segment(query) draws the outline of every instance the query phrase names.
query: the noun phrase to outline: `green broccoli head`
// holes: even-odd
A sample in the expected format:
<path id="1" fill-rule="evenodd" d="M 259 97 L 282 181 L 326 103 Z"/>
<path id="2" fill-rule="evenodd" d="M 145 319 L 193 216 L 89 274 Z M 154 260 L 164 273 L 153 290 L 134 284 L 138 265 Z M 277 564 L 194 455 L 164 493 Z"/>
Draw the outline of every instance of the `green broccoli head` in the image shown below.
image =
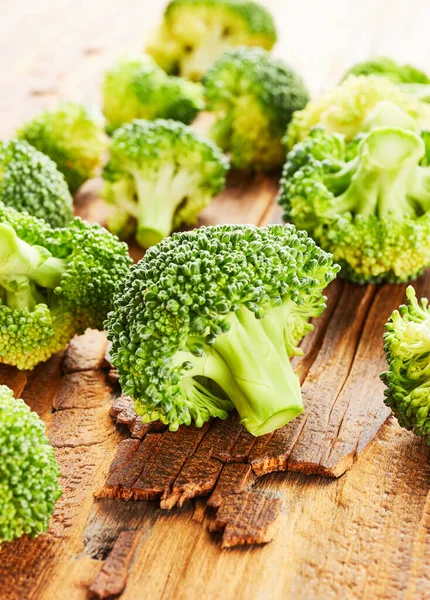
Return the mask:
<path id="1" fill-rule="evenodd" d="M 136 411 L 147 421 L 160 419 L 174 430 L 193 421 L 199 427 L 211 417 L 226 418 L 229 411 L 236 407 L 243 424 L 253 435 L 262 435 L 282 426 L 302 412 L 303 408 L 298 378 L 291 366 L 289 357 L 301 353 L 298 345 L 305 334 L 313 328 L 307 319 L 321 315 L 326 305 L 322 291 L 338 272 L 330 254 L 323 252 L 305 232 L 296 230 L 292 225 L 272 225 L 261 229 L 244 225 L 224 225 L 203 228 L 174 235 L 148 251 L 143 260 L 133 267 L 118 291 L 106 323 L 109 338 L 112 342 L 111 357 L 120 374 L 123 392 L 134 398 Z"/>
<path id="2" fill-rule="evenodd" d="M 72 218 L 72 199 L 63 176 L 58 170 L 54 162 L 25 141 L 14 139 L 7 141 L 0 141 L 0 201 L 20 211 L 25 211 L 34 216 L 43 219 L 53 227 L 61 227 L 67 225 Z"/>
<path id="3" fill-rule="evenodd" d="M 35 537 L 48 529 L 55 505 L 62 492 L 58 482 L 60 474 L 53 450 L 44 432 L 44 424 L 35 412 L 32 412 L 23 400 L 15 400 L 11 390 L 4 385 L 0 387 L 0 446 L 1 450 L 0 471 L 0 545 L 4 542 L 9 542 L 25 534 Z"/>
<path id="4" fill-rule="evenodd" d="M 102 117 L 94 108 L 90 109 L 80 104 L 73 102 L 63 102 L 54 110 L 44 112 L 23 126 L 17 133 L 18 137 L 26 140 L 33 146 L 48 156 L 56 163 L 58 168 L 64 175 L 71 192 L 75 192 L 85 181 L 95 175 L 103 160 L 103 155 L 107 147 L 107 141 L 104 133 Z"/>
<path id="5" fill-rule="evenodd" d="M 426 84 L 430 83 L 429 77 L 423 72 L 408 64 L 402 65 L 387 57 L 376 57 L 376 58 L 361 62 L 356 64 L 347 71 L 342 79 L 345 79 L 351 75 L 357 76 L 362 75 L 368 76 L 373 75 L 385 77 L 397 84 Z"/>
<path id="6" fill-rule="evenodd" d="M 16 366 L 20 369 L 30 369 L 64 347 L 74 335 L 82 333 L 88 328 L 102 328 L 103 322 L 110 308 L 116 284 L 125 276 L 131 262 L 126 245 L 97 225 L 90 225 L 76 218 L 64 229 L 53 229 L 44 222 L 0 205 L 0 362 Z"/>
<path id="7" fill-rule="evenodd" d="M 238 168 L 250 168 L 258 170 L 269 170 L 281 165 L 284 161 L 285 153 L 282 143 L 282 138 L 294 112 L 304 107 L 309 98 L 302 79 L 291 68 L 262 49 L 242 47 L 228 51 L 221 56 L 208 72 L 204 79 L 209 111 L 216 112 L 217 120 L 211 131 L 211 137 L 226 151 L 231 152 L 233 165 Z"/>
<path id="8" fill-rule="evenodd" d="M 414 98 L 394 83 L 384 77 L 362 75 L 357 77 L 351 76 L 339 85 L 317 99 L 309 102 L 304 109 L 295 113 L 288 128 L 284 141 L 288 149 L 306 137 L 314 126 L 321 125 L 330 133 L 342 133 L 348 142 L 363 130 L 363 124 L 368 116 L 380 102 L 385 101 L 395 105 L 417 122 L 417 130 L 430 128 L 430 106 Z"/>
<path id="9" fill-rule="evenodd" d="M 105 167 L 103 175 L 105 182 L 103 194 L 105 200 L 115 206 L 115 210 L 108 220 L 108 229 L 122 237 L 135 233 L 137 242 L 144 248 L 154 245 L 170 234 L 172 230 L 184 224 L 194 226 L 201 210 L 211 202 L 214 196 L 224 188 L 228 162 L 220 150 L 210 141 L 205 139 L 189 127 L 178 122 L 162 120 L 148 121 L 136 120 L 116 131 L 112 139 L 109 162 Z"/>
<path id="10" fill-rule="evenodd" d="M 414 432 L 417 436 L 424 436 L 426 443 L 430 445 L 430 312 L 427 299 L 417 300 L 414 290 L 410 285 L 406 292 L 409 304 L 402 306 L 394 312 L 386 325 L 386 332 L 384 336 L 388 370 L 381 375 L 382 381 L 386 384 L 385 397 L 385 404 L 391 408 L 399 423 L 403 427 Z"/>
<path id="11" fill-rule="evenodd" d="M 430 262 L 430 168 L 421 166 L 420 162 L 424 155 L 424 142 L 416 133 L 395 127 L 378 127 L 366 135 L 361 135 L 358 144 L 352 143 L 354 153 L 346 146 L 342 137 L 337 134 L 332 135 L 320 128 L 315 128 L 305 140 L 293 148 L 287 159 L 278 200 L 285 210 L 285 220 L 291 220 L 297 227 L 306 229 L 323 248 L 331 252 L 343 268 L 343 275 L 356 282 L 403 281 L 417 277 Z"/>
<path id="12" fill-rule="evenodd" d="M 260 47 L 270 50 L 276 42 L 277 36 L 273 18 L 263 6 L 250 0 L 173 0 L 166 8 L 163 22 L 151 43 L 145 49 L 167 73 L 176 74 L 196 80 L 200 79 L 208 69 L 223 52 L 235 46 L 245 46 Z"/>
<path id="13" fill-rule="evenodd" d="M 105 76 L 102 89 L 103 99 L 103 111 L 108 123 L 109 130 L 112 131 L 124 124 L 136 119 L 144 119 L 153 120 L 157 118 L 177 120 L 189 125 L 205 106 L 203 89 L 201 85 L 176 77 L 169 77 L 155 62 L 150 56 L 139 57 L 123 59 L 107 72 Z"/>

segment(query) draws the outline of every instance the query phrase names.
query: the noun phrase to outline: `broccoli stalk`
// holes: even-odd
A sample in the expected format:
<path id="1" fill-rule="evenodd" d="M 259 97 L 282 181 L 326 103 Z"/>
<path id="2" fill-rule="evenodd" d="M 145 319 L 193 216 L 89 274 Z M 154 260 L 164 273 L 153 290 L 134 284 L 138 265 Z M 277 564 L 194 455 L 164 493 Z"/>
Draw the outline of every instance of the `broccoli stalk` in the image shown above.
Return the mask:
<path id="1" fill-rule="evenodd" d="M 67 267 L 67 261 L 53 257 L 45 248 L 38 246 L 32 246 L 18 237 L 14 229 L 9 224 L 0 224 L 0 285 L 11 292 L 24 290 L 29 287 L 31 282 L 48 289 L 53 289 L 60 284 L 61 278 Z"/>
<path id="2" fill-rule="evenodd" d="M 183 395 L 188 398 L 191 404 L 199 397 L 201 408 L 207 401 L 206 390 L 196 382 L 191 383 L 190 379 L 198 376 L 207 378 L 215 382 L 229 397 L 238 412 L 245 427 L 254 435 L 262 435 L 280 427 L 299 415 L 303 410 L 299 381 L 291 366 L 279 322 L 270 312 L 262 319 L 258 319 L 251 311 L 242 306 L 237 312 L 229 315 L 225 323 L 228 331 L 218 336 L 212 346 L 205 343 L 204 338 L 193 337 L 192 344 L 193 351 L 202 354 L 197 358 L 191 351 L 188 357 L 184 351 L 175 359 L 184 362 L 188 359 L 193 366 L 181 384 Z M 221 412 L 224 408 L 225 400 L 217 398 L 212 394 L 212 401 L 219 400 Z M 199 425 L 198 411 L 195 411 L 195 420 Z"/>
<path id="3" fill-rule="evenodd" d="M 173 161 L 160 165 L 159 170 L 153 173 L 151 179 L 144 179 L 139 172 L 133 172 L 138 199 L 133 214 L 137 221 L 136 234 L 136 240 L 142 247 L 147 248 L 158 243 L 170 234 L 174 226 L 174 216 L 180 205 L 186 202 L 187 197 L 199 197 L 198 203 L 203 207 L 210 203 L 212 196 L 208 193 L 207 195 L 199 194 L 198 188 L 200 173 L 194 173 L 185 169 L 178 170 Z"/>
<path id="4" fill-rule="evenodd" d="M 346 191 L 337 197 L 330 211 L 325 212 L 327 217 L 349 212 L 364 218 L 375 215 L 381 218 L 391 218 L 400 220 L 405 216 L 409 216 L 415 214 L 415 208 L 411 202 L 412 186 L 415 177 L 422 179 L 422 169 L 416 169 L 423 154 L 423 142 L 418 136 L 405 130 L 394 128 L 380 128 L 363 140 L 359 148 L 357 157 L 347 165 L 346 169 L 337 174 L 326 177 L 325 181 L 332 189 L 338 178 L 345 182 L 349 178 L 350 182 Z M 430 185 L 425 202 L 429 202 Z M 426 176 L 430 180 L 430 169 Z M 345 170 L 347 174 L 345 179 Z"/>

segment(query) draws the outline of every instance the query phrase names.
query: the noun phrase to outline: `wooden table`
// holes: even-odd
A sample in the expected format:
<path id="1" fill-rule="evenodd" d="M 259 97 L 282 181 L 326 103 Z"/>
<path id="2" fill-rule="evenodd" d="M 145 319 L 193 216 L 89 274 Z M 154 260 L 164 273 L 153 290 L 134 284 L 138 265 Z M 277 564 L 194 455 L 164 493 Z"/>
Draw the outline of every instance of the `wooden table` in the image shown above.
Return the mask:
<path id="1" fill-rule="evenodd" d="M 142 531 L 130 570 L 124 600 L 192 599 L 257 600 L 400 599 L 430 599 L 430 505 L 429 496 L 430 470 L 428 452 L 414 436 L 400 429 L 393 420 L 384 425 L 375 441 L 343 478 L 332 480 L 293 473 L 268 475 L 258 485 L 282 494 L 285 509 L 277 538 L 268 546 L 221 552 L 217 541 L 193 518 L 192 506 L 164 514 L 154 504 L 130 503 L 120 508 L 120 518 L 108 504 L 96 505 L 92 495 L 102 486 L 120 438 L 108 416 L 110 389 L 94 373 L 90 390 L 75 389 L 75 403 L 60 415 L 51 413 L 61 381 L 59 366 L 62 356 L 58 356 L 31 374 L 2 370 L 0 374 L 43 417 L 54 440 L 61 420 L 62 437 L 55 446 L 62 470 L 64 491 L 49 534 L 34 541 L 23 539 L 4 547 L 0 555 L 0 600 L 84 600 L 120 528 L 131 526 Z M 161 16 L 162 0 L 86 0 L 0 0 L 0 136 L 7 138 L 22 121 L 63 97 L 97 103 L 101 74 L 116 56 L 128 51 L 140 51 L 146 34 Z M 347 66 L 366 56 L 384 53 L 430 71 L 430 47 L 428 43 L 430 4 L 424 0 L 394 1 L 380 0 L 304 0 L 300 1 L 266 0 L 277 19 L 282 38 L 276 51 L 303 74 L 314 94 L 336 83 Z M 256 201 L 250 202 L 247 220 L 261 224 L 273 218 L 273 188 L 262 181 Z M 204 216 L 206 221 L 243 219 L 243 207 L 238 211 L 233 191 Z M 79 204 L 81 213 L 94 218 L 95 204 L 88 208 L 85 198 Z"/>

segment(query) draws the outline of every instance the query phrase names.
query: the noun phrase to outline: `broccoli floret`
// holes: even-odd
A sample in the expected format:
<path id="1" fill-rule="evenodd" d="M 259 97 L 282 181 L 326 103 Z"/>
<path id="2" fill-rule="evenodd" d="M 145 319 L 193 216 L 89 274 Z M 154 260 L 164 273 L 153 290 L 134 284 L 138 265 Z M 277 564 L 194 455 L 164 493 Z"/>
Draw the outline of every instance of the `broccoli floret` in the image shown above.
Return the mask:
<path id="1" fill-rule="evenodd" d="M 323 252 L 305 232 L 298 231 L 291 225 L 272 225 L 261 229 L 250 225 L 222 225 L 175 234 L 147 252 L 144 258 L 134 266 L 116 294 L 113 311 L 109 314 L 106 324 L 112 346 L 111 357 L 120 374 L 123 392 L 134 398 L 136 411 L 147 421 L 160 419 L 174 430 L 193 421 L 199 427 L 211 417 L 226 418 L 229 411 L 236 407 L 243 424 L 253 435 L 262 435 L 282 426 L 301 413 L 303 408 L 298 377 L 293 370 L 288 357 L 301 354 L 298 343 L 313 327 L 307 319 L 318 316 L 324 311 L 326 298 L 321 293 L 338 271 L 330 255 Z"/>
<path id="2" fill-rule="evenodd" d="M 401 128 L 378 127 L 366 135 L 361 135 L 358 144 L 352 143 L 354 152 L 346 147 L 342 137 L 337 134 L 331 135 L 320 128 L 312 130 L 310 136 L 300 143 L 289 153 L 282 180 L 279 201 L 285 211 L 284 220 L 291 220 L 297 227 L 306 229 L 323 248 L 332 253 L 343 268 L 343 275 L 356 282 L 403 281 L 417 277 L 430 262 L 430 167 L 419 166 L 424 154 L 424 143 L 419 135 Z"/>
<path id="3" fill-rule="evenodd" d="M 109 162 L 105 167 L 103 175 L 105 182 L 103 193 L 105 200 L 115 206 L 115 212 L 109 217 L 107 225 L 110 230 L 124 238 L 135 232 L 137 242 L 144 248 L 154 245 L 170 234 L 172 230 L 184 224 L 194 226 L 201 210 L 211 202 L 214 196 L 224 188 L 228 162 L 220 150 L 210 141 L 205 139 L 189 127 L 178 122 L 162 120 L 148 121 L 136 120 L 116 131 L 112 139 Z"/>
<path id="4" fill-rule="evenodd" d="M 376 58 L 358 63 L 349 69 L 346 73 L 343 78 L 344 79 L 351 75 L 357 76 L 362 75 L 368 76 L 373 75 L 386 77 L 396 84 L 425 84 L 430 83 L 429 77 L 422 71 L 408 64 L 402 65 L 387 57 L 376 57 Z"/>
<path id="5" fill-rule="evenodd" d="M 430 445 L 430 312 L 427 299 L 422 299 L 420 304 L 416 297 L 415 291 L 410 285 L 406 292 L 408 300 L 408 305 L 400 306 L 399 310 L 394 311 L 386 326 L 386 332 L 384 336 L 386 353 L 388 365 L 388 371 L 382 374 L 381 378 L 387 387 L 385 391 L 385 403 L 393 412 L 401 426 L 412 431 L 419 436 L 424 436 L 426 443 Z"/>
<path id="6" fill-rule="evenodd" d="M 64 347 L 74 335 L 82 333 L 88 328 L 101 329 L 105 318 L 112 305 L 112 298 L 117 282 L 124 278 L 131 262 L 126 245 L 120 242 L 100 226 L 87 224 L 78 218 L 74 219 L 67 228 L 53 229 L 44 222 L 35 218 L 0 205 L 0 362 L 16 366 L 20 369 L 30 369 Z"/>
<path id="7" fill-rule="evenodd" d="M 0 201 L 20 211 L 25 211 L 32 215 L 43 219 L 53 227 L 61 227 L 67 225 L 72 218 L 72 199 L 63 176 L 58 170 L 53 161 L 24 141 L 16 139 L 12 139 L 8 141 L 0 141 Z"/>
<path id="8" fill-rule="evenodd" d="M 272 16 L 262 5 L 249 0 L 173 0 L 166 8 L 163 23 L 146 50 L 167 73 L 176 74 L 196 80 L 200 79 L 208 69 L 223 52 L 235 46 L 256 46 L 270 50 L 276 42 L 277 36 Z"/>
<path id="9" fill-rule="evenodd" d="M 282 138 L 294 111 L 304 108 L 309 98 L 302 79 L 287 65 L 260 48 L 246 48 L 242 47 L 225 52 L 216 62 L 204 78 L 204 82 L 208 101 L 208 110 L 216 112 L 217 120 L 211 131 L 211 135 L 218 145 L 226 151 L 231 152 L 233 165 L 239 169 L 249 168 L 260 170 L 270 170 L 284 163 L 285 153 L 282 143 Z"/>
<path id="10" fill-rule="evenodd" d="M 33 146 L 48 156 L 56 163 L 58 168 L 64 175 L 72 194 L 87 180 L 95 175 L 103 160 L 103 155 L 107 147 L 107 140 L 104 132 L 102 115 L 94 108 L 88 108 L 80 104 L 68 101 L 61 103 L 55 110 L 43 112 L 25 125 L 17 133 L 18 137 L 26 140 Z"/>
<path id="11" fill-rule="evenodd" d="M 426 104 L 415 99 L 397 85 L 385 78 L 376 76 L 362 76 L 357 77 L 351 76 L 342 83 L 316 100 L 311 100 L 304 109 L 295 113 L 288 128 L 284 141 L 288 149 L 306 137 L 314 126 L 321 125 L 330 133 L 340 133 L 345 135 L 347 141 L 351 140 L 362 131 L 363 123 L 375 107 L 382 101 L 387 101 L 396 105 L 416 121 L 418 130 L 430 128 L 430 107 Z"/>
<path id="12" fill-rule="evenodd" d="M 35 412 L 32 412 L 23 400 L 15 400 L 12 392 L 8 387 L 1 385 L 0 390 L 0 544 L 8 542 L 25 534 L 35 537 L 41 533 L 47 531 L 56 502 L 62 493 L 58 481 L 60 474 L 53 450 L 44 432 L 44 424 Z"/>
<path id="13" fill-rule="evenodd" d="M 149 57 L 136 57 L 122 60 L 107 72 L 104 79 L 102 91 L 103 95 L 103 111 L 109 125 L 109 132 L 134 119 L 144 119 L 153 120 L 157 118 L 171 119 L 190 124 L 205 106 L 203 88 L 200 84 L 176 77 L 170 77 Z"/>

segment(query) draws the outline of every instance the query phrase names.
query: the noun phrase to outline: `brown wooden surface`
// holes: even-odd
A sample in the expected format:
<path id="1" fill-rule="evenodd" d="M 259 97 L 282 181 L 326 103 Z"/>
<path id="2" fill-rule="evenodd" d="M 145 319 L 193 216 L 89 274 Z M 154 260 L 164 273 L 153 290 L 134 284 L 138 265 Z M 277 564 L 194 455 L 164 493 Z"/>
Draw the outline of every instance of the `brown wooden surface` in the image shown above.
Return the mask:
<path id="1" fill-rule="evenodd" d="M 44 418 L 61 467 L 63 491 L 49 533 L 35 540 L 22 539 L 2 549 L 0 556 L 0 600 L 83 600 L 91 589 L 112 592 L 122 579 L 127 578 L 124 600 L 173 598 L 246 599 L 416 599 L 429 599 L 430 521 L 428 450 L 417 439 L 390 420 L 349 472 L 335 480 L 292 472 L 266 475 L 253 488 L 282 501 L 282 511 L 274 541 L 264 547 L 220 552 L 219 542 L 200 525 L 205 516 L 190 504 L 166 514 L 153 502 L 118 502 L 107 498 L 95 502 L 92 495 L 102 489 L 122 435 L 113 426 L 109 414 L 113 384 L 107 380 L 98 334 L 91 334 L 68 350 L 63 377 L 61 353 L 29 375 L 0 366 L 0 376 Z M 65 0 L 1 0 L 0 5 L 0 136 L 9 136 L 22 121 L 62 96 L 87 101 L 98 101 L 97 88 L 104 67 L 123 51 L 140 49 L 146 32 L 158 19 L 163 2 L 92 0 L 82 3 Z M 377 289 L 334 284 L 332 310 L 318 321 L 316 332 L 308 342 L 306 358 L 296 365 L 304 383 L 303 390 L 311 421 L 291 447 L 272 435 L 264 454 L 256 455 L 254 470 L 268 467 L 260 458 L 270 451 L 273 462 L 294 469 L 305 461 L 322 469 L 349 469 L 357 453 L 366 448 L 378 428 L 383 388 L 376 377 L 383 365 L 382 354 L 374 359 L 382 325 L 389 311 L 403 299 L 404 286 L 382 286 Z M 300 2 L 268 1 L 283 31 L 277 52 L 302 72 L 314 92 L 334 84 L 350 62 L 380 51 L 430 70 L 430 50 L 427 42 L 430 7 L 425 0 L 398 1 L 306 0 Z M 261 177 L 247 183 L 233 175 L 227 192 L 203 214 L 202 222 L 265 222 L 278 219 L 272 204 L 275 187 L 271 181 Z M 84 187 L 77 205 L 81 214 L 98 221 L 102 206 L 92 199 L 97 181 Z M 418 293 L 430 294 L 429 278 L 420 279 Z M 338 335 L 342 321 L 346 335 L 330 345 L 327 341 Z M 371 424 L 354 437 L 357 421 Z M 140 534 L 118 535 L 123 531 L 136 531 Z M 335 403 L 326 402 L 335 390 Z M 221 501 L 212 495 L 214 507 Z M 312 403 L 322 405 L 319 413 Z"/>

